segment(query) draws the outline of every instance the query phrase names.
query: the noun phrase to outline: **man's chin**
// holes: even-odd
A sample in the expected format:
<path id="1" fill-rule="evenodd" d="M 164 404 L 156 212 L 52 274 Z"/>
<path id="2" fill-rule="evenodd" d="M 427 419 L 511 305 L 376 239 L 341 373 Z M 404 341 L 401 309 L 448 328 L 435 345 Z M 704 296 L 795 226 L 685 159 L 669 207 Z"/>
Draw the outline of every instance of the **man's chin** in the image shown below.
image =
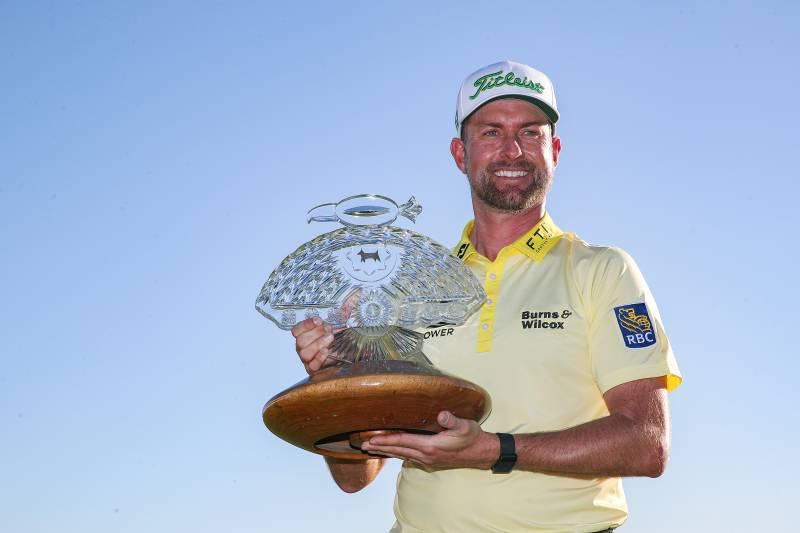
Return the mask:
<path id="1" fill-rule="evenodd" d="M 483 201 L 491 208 L 497 211 L 508 213 L 517 213 L 525 211 L 536 205 L 533 199 L 526 199 L 518 198 L 512 199 L 508 198 L 504 199 L 490 198 Z"/>
<path id="2" fill-rule="evenodd" d="M 484 186 L 477 190 L 473 189 L 477 194 L 478 198 L 488 207 L 496 211 L 508 213 L 519 213 L 530 209 L 540 203 L 544 196 L 540 191 L 529 183 L 516 185 L 508 182 L 500 184 L 490 182 L 488 183 L 484 182 Z"/>

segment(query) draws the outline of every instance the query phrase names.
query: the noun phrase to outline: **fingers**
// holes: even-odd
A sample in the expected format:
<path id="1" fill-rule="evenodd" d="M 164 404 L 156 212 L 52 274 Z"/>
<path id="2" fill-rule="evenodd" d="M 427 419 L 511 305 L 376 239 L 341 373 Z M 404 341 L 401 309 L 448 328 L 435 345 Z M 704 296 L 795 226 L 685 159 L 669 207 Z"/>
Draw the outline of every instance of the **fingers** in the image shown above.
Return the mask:
<path id="1" fill-rule="evenodd" d="M 315 345 L 320 345 L 324 342 L 324 346 L 320 347 L 319 350 L 312 354 L 310 358 L 303 361 L 306 367 L 307 372 L 311 373 L 315 372 L 321 368 L 325 362 L 330 352 L 329 348 L 326 346 L 331 342 L 327 337 L 319 340 Z M 301 353 L 301 359 L 303 357 Z"/>
<path id="2" fill-rule="evenodd" d="M 322 320 L 317 317 L 313 317 L 299 323 L 291 330 L 296 339 L 296 350 L 308 372 L 313 372 L 321 368 L 325 360 L 329 353 L 329 346 L 333 340 L 334 336 L 331 326 L 323 324 Z"/>
<path id="3" fill-rule="evenodd" d="M 292 335 L 296 337 L 313 329 L 321 325 L 322 325 L 322 320 L 318 317 L 311 317 L 296 324 L 291 330 Z"/>
<path id="4" fill-rule="evenodd" d="M 333 333 L 329 325 L 316 327 L 312 330 L 302 334 L 296 338 L 296 349 L 301 358 L 305 362 L 309 362 L 313 355 L 321 349 L 329 345 L 333 338 Z"/>
<path id="5" fill-rule="evenodd" d="M 431 435 L 423 435 L 408 433 L 396 433 L 389 435 L 375 436 L 361 446 L 370 451 L 375 450 L 386 450 L 390 448 L 398 448 L 431 451 Z"/>
<path id="6" fill-rule="evenodd" d="M 396 446 L 373 446 L 368 450 L 364 450 L 371 455 L 394 458 L 403 460 L 407 460 L 424 465 L 429 462 L 427 456 L 418 450 Z"/>

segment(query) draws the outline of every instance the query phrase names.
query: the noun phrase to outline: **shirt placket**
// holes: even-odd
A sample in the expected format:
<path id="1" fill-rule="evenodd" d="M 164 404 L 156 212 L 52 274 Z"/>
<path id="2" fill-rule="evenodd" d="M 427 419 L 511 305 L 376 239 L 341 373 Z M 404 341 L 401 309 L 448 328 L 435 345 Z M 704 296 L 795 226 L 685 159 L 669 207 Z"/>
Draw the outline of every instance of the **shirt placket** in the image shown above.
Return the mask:
<path id="1" fill-rule="evenodd" d="M 491 351 L 496 319 L 496 311 L 499 293 L 502 280 L 506 256 L 501 253 L 494 262 L 489 262 L 487 265 L 483 286 L 487 299 L 481 310 L 478 324 L 477 345 L 477 352 L 481 353 Z"/>

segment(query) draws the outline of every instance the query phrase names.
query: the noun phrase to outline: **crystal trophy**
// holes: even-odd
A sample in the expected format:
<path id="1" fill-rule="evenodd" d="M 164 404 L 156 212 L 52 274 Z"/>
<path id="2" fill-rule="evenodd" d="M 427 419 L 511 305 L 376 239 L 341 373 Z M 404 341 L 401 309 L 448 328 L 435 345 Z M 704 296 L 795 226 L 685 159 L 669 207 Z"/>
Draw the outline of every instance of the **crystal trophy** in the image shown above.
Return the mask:
<path id="1" fill-rule="evenodd" d="M 337 222 L 343 226 L 310 240 L 285 258 L 269 277 L 256 300 L 256 310 L 286 331 L 307 318 L 318 317 L 336 331 L 323 368 L 269 400 L 262 411 L 264 423 L 277 436 L 308 451 L 345 459 L 367 458 L 359 444 L 376 434 L 400 431 L 433 433 L 443 430 L 435 421 L 440 410 L 448 410 L 459 417 L 482 421 L 490 410 L 490 397 L 481 387 L 436 369 L 423 352 L 423 334 L 417 330 L 437 326 L 463 324 L 483 303 L 486 297 L 480 284 L 467 267 L 446 248 L 420 233 L 391 225 L 400 215 L 414 222 L 423 209 L 413 196 L 402 206 L 383 196 L 365 193 L 315 207 L 309 211 L 307 222 Z"/>

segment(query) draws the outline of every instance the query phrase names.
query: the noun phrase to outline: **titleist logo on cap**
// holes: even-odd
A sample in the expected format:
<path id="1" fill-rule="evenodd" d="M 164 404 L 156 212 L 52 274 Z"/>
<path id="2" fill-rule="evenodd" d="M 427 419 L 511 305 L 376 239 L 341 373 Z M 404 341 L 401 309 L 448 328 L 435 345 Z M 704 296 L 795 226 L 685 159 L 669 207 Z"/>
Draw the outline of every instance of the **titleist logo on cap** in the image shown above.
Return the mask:
<path id="1" fill-rule="evenodd" d="M 545 88 L 541 83 L 528 80 L 527 75 L 520 79 L 514 72 L 510 72 L 504 75 L 502 70 L 479 77 L 473 84 L 477 89 L 475 93 L 469 97 L 473 101 L 480 93 L 493 88 L 505 85 L 512 85 L 527 88 L 539 94 L 543 93 Z"/>

